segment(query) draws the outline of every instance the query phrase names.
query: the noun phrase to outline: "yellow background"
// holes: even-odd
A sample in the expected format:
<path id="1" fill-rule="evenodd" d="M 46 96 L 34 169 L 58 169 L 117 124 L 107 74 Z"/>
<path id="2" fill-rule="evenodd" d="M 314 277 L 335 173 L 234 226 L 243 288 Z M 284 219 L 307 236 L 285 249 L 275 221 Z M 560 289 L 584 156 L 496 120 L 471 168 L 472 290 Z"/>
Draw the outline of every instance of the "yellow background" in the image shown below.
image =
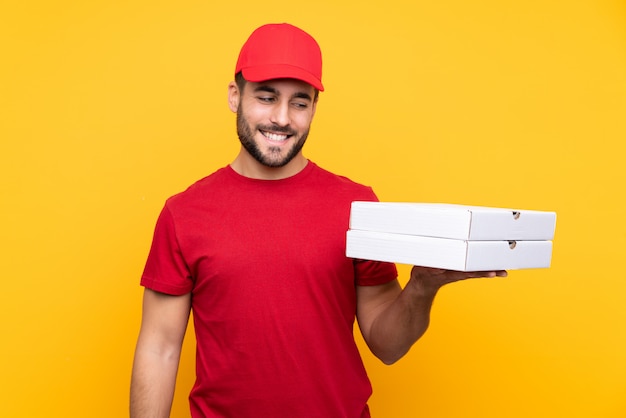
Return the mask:
<path id="1" fill-rule="evenodd" d="M 0 417 L 125 417 L 130 371 L 140 316 L 141 289 L 138 284 L 157 215 L 166 197 L 231 161 L 238 149 L 234 117 L 227 109 L 226 92 L 239 48 L 253 28 L 263 23 L 289 21 L 314 34 L 324 50 L 324 91 L 305 154 L 322 166 L 374 187 L 382 200 L 444 202 L 557 211 L 558 217 L 552 269 L 513 271 L 507 279 L 469 281 L 444 287 L 435 302 L 431 329 L 404 359 L 390 368 L 379 363 L 361 345 L 375 391 L 370 405 L 375 417 L 626 417 L 626 278 L 624 273 L 626 226 L 624 207 L 626 116 L 626 7 L 623 0 L 475 0 L 354 2 L 232 1 L 4 1 L 0 7 L 0 112 L 1 274 Z M 193 342 L 190 335 L 185 344 L 173 417 L 187 417 L 186 395 L 193 378 Z M 409 267 L 400 266 L 404 281 Z"/>

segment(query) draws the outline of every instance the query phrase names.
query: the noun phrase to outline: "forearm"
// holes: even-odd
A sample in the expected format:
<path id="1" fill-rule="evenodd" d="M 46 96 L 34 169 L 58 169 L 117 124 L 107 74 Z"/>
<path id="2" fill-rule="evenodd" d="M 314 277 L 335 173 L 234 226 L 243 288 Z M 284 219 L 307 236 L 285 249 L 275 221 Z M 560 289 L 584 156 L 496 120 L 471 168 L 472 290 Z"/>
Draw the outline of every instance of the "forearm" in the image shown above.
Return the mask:
<path id="1" fill-rule="evenodd" d="M 180 355 L 180 351 L 160 352 L 144 348 L 139 345 L 136 352 L 132 375 L 130 399 L 130 418 L 165 418 L 169 417 L 173 398 Z"/>
<path id="2" fill-rule="evenodd" d="M 429 325 L 431 308 L 437 291 L 436 289 L 426 289 L 412 278 L 395 300 L 391 303 L 376 317 L 371 326 L 367 342 L 371 351 L 386 364 L 394 363 L 407 353 L 411 347 L 426 331 Z"/>
<path id="3" fill-rule="evenodd" d="M 189 318 L 191 302 L 191 295 L 170 296 L 147 289 L 144 292 L 142 322 L 135 353 L 131 383 L 130 418 L 168 418 L 170 413 L 183 340 Z"/>
<path id="4" fill-rule="evenodd" d="M 507 271 L 465 272 L 414 266 L 409 281 L 403 290 L 399 291 L 399 285 L 387 287 L 379 286 L 378 297 L 375 291 L 360 290 L 360 298 L 358 314 L 363 327 L 365 339 L 372 352 L 386 364 L 390 364 L 400 359 L 427 330 L 430 320 L 430 314 L 433 302 L 438 291 L 443 285 L 472 278 L 487 277 L 507 277 Z"/>

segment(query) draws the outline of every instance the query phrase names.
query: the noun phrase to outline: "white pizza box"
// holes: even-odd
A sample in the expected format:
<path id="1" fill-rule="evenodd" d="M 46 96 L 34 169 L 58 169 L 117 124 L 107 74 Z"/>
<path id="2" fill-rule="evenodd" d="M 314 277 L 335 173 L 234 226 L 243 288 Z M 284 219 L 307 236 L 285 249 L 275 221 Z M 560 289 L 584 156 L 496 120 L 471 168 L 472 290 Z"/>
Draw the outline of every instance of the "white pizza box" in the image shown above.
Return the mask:
<path id="1" fill-rule="evenodd" d="M 436 203 L 382 202 L 368 202 L 356 201 L 351 204 L 350 229 L 375 231 L 402 234 L 468 240 L 552 240 L 555 232 L 556 212 L 498 208 Z"/>
<path id="2" fill-rule="evenodd" d="M 509 270 L 533 268 L 548 268 L 551 262 L 553 241 L 545 240 L 523 241 L 473 241 L 368 231 L 356 230 L 348 230 L 347 235 L 346 256 L 353 258 L 389 262 L 462 271 L 480 271 Z"/>

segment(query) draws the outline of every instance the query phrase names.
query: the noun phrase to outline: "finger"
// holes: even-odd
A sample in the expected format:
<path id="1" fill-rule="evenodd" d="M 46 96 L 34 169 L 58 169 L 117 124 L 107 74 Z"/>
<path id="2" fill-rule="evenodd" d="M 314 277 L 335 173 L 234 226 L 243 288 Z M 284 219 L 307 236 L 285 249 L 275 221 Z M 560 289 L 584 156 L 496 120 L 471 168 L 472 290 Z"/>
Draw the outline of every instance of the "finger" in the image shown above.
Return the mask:
<path id="1" fill-rule="evenodd" d="M 468 272 L 468 278 L 480 278 L 484 277 L 488 278 L 501 277 L 507 277 L 508 273 L 504 270 L 499 270 L 497 271 L 486 271 Z"/>

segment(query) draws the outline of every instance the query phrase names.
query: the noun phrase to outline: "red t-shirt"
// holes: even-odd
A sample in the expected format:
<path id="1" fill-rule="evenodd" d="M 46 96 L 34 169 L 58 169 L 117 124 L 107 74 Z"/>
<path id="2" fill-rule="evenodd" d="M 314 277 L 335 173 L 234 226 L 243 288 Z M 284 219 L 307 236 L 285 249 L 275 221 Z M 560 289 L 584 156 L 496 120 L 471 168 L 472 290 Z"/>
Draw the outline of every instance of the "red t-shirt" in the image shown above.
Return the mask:
<path id="1" fill-rule="evenodd" d="M 310 161 L 305 169 L 293 177 L 281 180 L 260 180 L 243 177 L 229 167 L 221 169 L 168 200 L 160 215 L 141 284 L 156 291 L 177 295 L 192 292 L 192 307 L 197 343 L 196 382 L 189 397 L 193 417 L 348 418 L 369 418 L 367 402 L 372 390 L 353 337 L 356 303 L 355 285 L 379 285 L 395 279 L 397 274 L 394 264 L 355 260 L 345 257 L 346 232 L 349 225 L 350 203 L 355 200 L 376 200 L 371 189 L 324 170 Z"/>

